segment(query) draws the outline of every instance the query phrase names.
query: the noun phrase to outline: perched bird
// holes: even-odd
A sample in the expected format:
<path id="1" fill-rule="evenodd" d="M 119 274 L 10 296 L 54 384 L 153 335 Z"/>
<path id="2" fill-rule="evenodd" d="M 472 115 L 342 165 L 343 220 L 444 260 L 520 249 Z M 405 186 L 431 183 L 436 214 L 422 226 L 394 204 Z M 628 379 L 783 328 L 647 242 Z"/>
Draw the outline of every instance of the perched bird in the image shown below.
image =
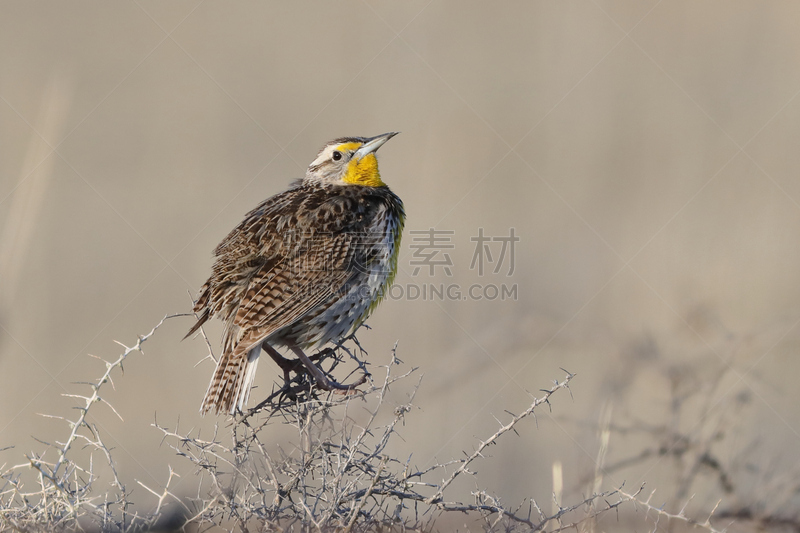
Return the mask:
<path id="1" fill-rule="evenodd" d="M 216 247 L 212 274 L 201 289 L 194 306 L 198 319 L 187 335 L 193 334 L 210 318 L 216 315 L 224 321 L 223 350 L 202 404 L 201 412 L 234 413 L 244 409 L 252 385 L 259 356 L 263 349 L 286 370 L 286 360 L 274 347 L 283 346 L 293 352 L 313 376 L 318 387 L 328 390 L 353 388 L 329 379 L 305 354 L 302 350 L 340 339 L 364 321 L 383 297 L 394 279 L 405 213 L 402 202 L 381 179 L 375 151 L 397 133 L 392 132 L 370 138 L 352 137 L 340 138 L 327 143 L 308 168 L 304 179 L 293 182 L 289 189 L 262 202 Z"/>

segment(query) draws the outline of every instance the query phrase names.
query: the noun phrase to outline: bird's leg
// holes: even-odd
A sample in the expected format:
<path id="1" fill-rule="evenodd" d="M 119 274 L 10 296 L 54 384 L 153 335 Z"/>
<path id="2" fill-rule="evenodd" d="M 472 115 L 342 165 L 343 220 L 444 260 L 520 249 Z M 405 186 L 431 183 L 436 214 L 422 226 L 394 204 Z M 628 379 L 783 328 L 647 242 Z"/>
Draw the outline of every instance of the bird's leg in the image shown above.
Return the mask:
<path id="1" fill-rule="evenodd" d="M 288 346 L 302 362 L 312 375 L 320 388 L 327 391 L 349 391 L 354 389 L 366 382 L 367 376 L 363 375 L 357 382 L 346 385 L 339 384 L 338 382 L 331 380 L 312 362 L 298 346 L 290 344 Z"/>
<path id="2" fill-rule="evenodd" d="M 265 341 L 262 343 L 262 347 L 278 365 L 284 371 L 284 378 L 286 383 L 290 383 L 290 371 L 297 371 L 299 366 L 297 361 L 292 361 L 283 357 L 279 352 Z"/>

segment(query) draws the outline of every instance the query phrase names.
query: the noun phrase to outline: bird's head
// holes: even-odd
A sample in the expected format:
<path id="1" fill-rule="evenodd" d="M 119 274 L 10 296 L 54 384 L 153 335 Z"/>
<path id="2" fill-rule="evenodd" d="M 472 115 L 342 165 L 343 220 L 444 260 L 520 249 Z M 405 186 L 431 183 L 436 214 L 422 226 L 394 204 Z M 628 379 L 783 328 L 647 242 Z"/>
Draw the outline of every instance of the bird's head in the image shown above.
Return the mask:
<path id="1" fill-rule="evenodd" d="M 328 183 L 347 184 L 374 187 L 386 186 L 380 176 L 375 151 L 398 132 L 390 132 L 370 138 L 353 137 L 341 138 L 332 141 L 326 144 L 308 168 L 305 179 L 309 181 L 320 181 Z"/>

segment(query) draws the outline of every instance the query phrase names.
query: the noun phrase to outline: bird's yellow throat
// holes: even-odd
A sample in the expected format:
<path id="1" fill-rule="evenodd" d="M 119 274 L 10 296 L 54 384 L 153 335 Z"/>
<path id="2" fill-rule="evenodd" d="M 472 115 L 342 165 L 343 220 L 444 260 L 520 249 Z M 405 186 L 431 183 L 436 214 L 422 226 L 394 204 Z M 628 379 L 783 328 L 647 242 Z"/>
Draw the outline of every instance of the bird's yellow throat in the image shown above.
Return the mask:
<path id="1" fill-rule="evenodd" d="M 346 173 L 342 180 L 347 183 L 372 187 L 378 187 L 387 185 L 381 180 L 378 166 L 377 159 L 374 153 L 370 153 L 359 160 L 353 159 L 348 165 Z"/>

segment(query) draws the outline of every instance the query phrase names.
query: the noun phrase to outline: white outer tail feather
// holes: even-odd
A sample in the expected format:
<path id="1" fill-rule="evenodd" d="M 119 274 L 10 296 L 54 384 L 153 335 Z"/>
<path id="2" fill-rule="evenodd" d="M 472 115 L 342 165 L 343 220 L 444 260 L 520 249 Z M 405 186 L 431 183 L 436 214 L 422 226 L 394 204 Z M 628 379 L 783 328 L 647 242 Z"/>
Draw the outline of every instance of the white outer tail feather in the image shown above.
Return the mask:
<path id="1" fill-rule="evenodd" d="M 242 390 L 237 391 L 237 399 L 235 399 L 235 403 L 240 411 L 243 411 L 249 399 L 250 392 L 253 384 L 261 351 L 261 345 L 260 343 L 248 352 L 248 357 L 244 369 L 244 374 L 242 384 Z"/>
<path id="2" fill-rule="evenodd" d="M 232 354 L 223 355 L 218 363 L 211 381 L 207 389 L 201 409 L 202 414 L 212 410 L 219 413 L 226 409 L 224 393 L 229 387 L 233 388 L 233 394 L 230 396 L 228 414 L 234 415 L 237 409 L 242 412 L 249 398 L 250 391 L 254 381 L 258 361 L 261 351 L 261 344 L 259 343 L 247 353 L 247 357 L 233 375 L 229 375 L 224 381 L 229 384 L 220 383 L 218 377 L 223 378 L 227 376 L 225 370 L 234 363 Z"/>

